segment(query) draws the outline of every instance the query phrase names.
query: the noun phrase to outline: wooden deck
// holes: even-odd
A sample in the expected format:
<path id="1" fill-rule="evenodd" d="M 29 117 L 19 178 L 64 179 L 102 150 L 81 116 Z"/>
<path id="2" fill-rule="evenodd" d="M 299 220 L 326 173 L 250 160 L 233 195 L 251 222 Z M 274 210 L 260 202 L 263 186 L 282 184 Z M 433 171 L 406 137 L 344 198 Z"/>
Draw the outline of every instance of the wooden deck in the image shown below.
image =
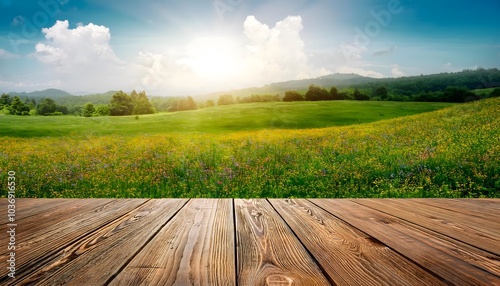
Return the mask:
<path id="1" fill-rule="evenodd" d="M 316 199 L 307 200 L 269 199 L 250 200 L 230 199 L 122 199 L 18 199 L 16 203 L 16 267 L 15 280 L 7 276 L 8 243 L 7 228 L 7 200 L 0 200 L 1 220 L 0 285 L 291 285 L 500 285 L 500 200 L 490 199 L 468 200 L 428 199 L 360 199 L 350 200 Z"/>

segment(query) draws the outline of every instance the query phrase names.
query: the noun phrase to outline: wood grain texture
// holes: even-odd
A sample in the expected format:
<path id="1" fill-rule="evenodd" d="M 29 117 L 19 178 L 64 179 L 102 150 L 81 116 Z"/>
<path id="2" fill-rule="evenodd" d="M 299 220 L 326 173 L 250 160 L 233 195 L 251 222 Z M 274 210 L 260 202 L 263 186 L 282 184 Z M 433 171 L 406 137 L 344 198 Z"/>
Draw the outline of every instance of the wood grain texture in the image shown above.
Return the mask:
<path id="1" fill-rule="evenodd" d="M 496 234 L 500 234 L 500 199 L 491 200 L 485 199 L 430 199 L 412 199 L 414 202 L 428 206 L 433 206 L 444 211 L 448 210 L 454 214 L 459 215 L 467 221 L 473 223 L 475 227 L 479 227 L 483 230 L 495 231 Z M 487 225 L 483 225 L 486 221 Z"/>
<path id="2" fill-rule="evenodd" d="M 472 216 L 473 211 L 463 208 L 456 211 L 452 211 L 448 209 L 439 208 L 421 203 L 416 200 L 399 199 L 395 200 L 372 200 L 365 199 L 361 200 L 354 200 L 359 204 L 373 208 L 416 224 L 430 229 L 474 246 L 481 249 L 500 255 L 500 225 L 497 221 L 480 219 Z"/>
<path id="3" fill-rule="evenodd" d="M 234 268 L 235 254 L 232 204 L 230 199 L 221 200 L 211 199 L 198 199 L 189 201 L 187 205 L 149 242 L 111 282 L 109 285 L 235 285 L 236 278 Z"/>
<path id="4" fill-rule="evenodd" d="M 173 200 L 151 200 L 101 228 L 82 237 L 54 255 L 37 271 L 33 271 L 27 275 L 16 278 L 16 285 L 51 285 L 56 284 L 61 285 L 70 283 L 74 285 L 97 285 L 109 280 L 119 272 L 140 248 L 148 242 L 188 200 L 183 199 Z"/>
<path id="5" fill-rule="evenodd" d="M 329 200 L 311 199 L 313 203 L 323 208 L 332 214 L 380 241 L 416 263 L 450 283 L 456 285 L 496 285 L 500 283 L 500 277 L 495 273 L 498 273 L 500 258 L 495 255 L 483 252 L 470 246 L 387 214 L 358 204 L 348 200 Z"/>
<path id="6" fill-rule="evenodd" d="M 27 252 L 26 247 L 34 243 L 33 238 L 42 236 L 45 231 L 56 224 L 71 220 L 74 216 L 91 211 L 112 201 L 111 199 L 88 199 L 82 200 L 56 199 L 52 200 L 46 199 L 23 199 L 24 204 L 16 205 L 17 209 L 16 216 L 16 252 L 20 251 Z M 8 256 L 9 252 L 7 248 L 0 248 L 0 274 L 6 271 L 3 258 Z M 9 237 L 5 236 L 0 236 L 0 245 L 6 245 Z M 34 214 L 29 211 L 30 206 L 43 211 Z M 31 214 L 17 221 L 18 213 L 22 216 L 26 211 Z M 0 232 L 5 233 L 7 225 L 2 224 L 0 227 Z M 21 266 L 18 261 L 17 266 Z M 19 252 L 17 254 L 19 259 Z M 26 259 L 29 260 L 28 256 Z"/>
<path id="7" fill-rule="evenodd" d="M 270 200 L 190 199 L 21 199 L 16 201 L 16 279 L 12 280 L 6 276 L 7 247 L 0 247 L 0 285 L 253 285 L 439 285 L 443 283 L 454 285 L 500 285 L 500 259 L 497 249 L 500 238 L 500 199 L 353 199 L 349 200 L 325 199 Z M 7 224 L 0 224 L 0 245 L 8 245 Z M 0 208 L 7 208 L 7 199 L 0 200 Z"/>
<path id="8" fill-rule="evenodd" d="M 38 215 L 44 212 L 49 213 L 53 212 L 55 209 L 60 208 L 67 204 L 72 204 L 76 201 L 73 199 L 22 199 L 15 199 L 16 214 L 15 218 L 17 222 L 32 216 Z M 8 199 L 1 199 L 0 209 L 3 210 L 7 209 Z M 0 218 L 0 224 L 6 224 L 8 220 L 7 216 L 2 215 Z"/>
<path id="9" fill-rule="evenodd" d="M 60 216 L 64 217 L 59 222 L 53 223 L 49 220 L 47 226 L 35 232 L 29 232 L 29 226 L 44 223 L 44 221 L 32 220 L 19 225 L 18 228 L 25 228 L 22 235 L 15 237 L 20 240 L 16 245 L 16 273 L 21 276 L 25 273 L 30 273 L 37 267 L 47 259 L 65 247 L 71 242 L 98 229 L 143 204 L 147 200 L 137 199 L 131 200 L 99 200 L 105 204 L 97 204 L 76 215 L 70 211 Z M 1 275 L 0 279 L 6 277 L 7 269 L 2 267 L 0 271 Z M 7 252 L 3 252 L 0 256 L 0 261 L 3 262 L 7 260 Z M 75 201 L 75 205 L 80 202 Z M 90 200 L 86 203 L 94 201 Z"/>
<path id="10" fill-rule="evenodd" d="M 111 202 L 111 199 L 96 199 L 74 200 L 61 200 L 57 199 L 53 202 L 49 200 L 44 199 L 41 201 L 46 201 L 45 205 L 51 207 L 42 208 L 43 205 L 38 206 L 41 211 L 35 214 L 30 215 L 19 220 L 17 220 L 17 211 L 16 214 L 16 222 L 17 226 L 16 231 L 16 241 L 22 245 L 26 242 L 36 233 L 42 232 L 55 224 L 62 222 L 80 214 L 85 213 Z M 23 208 L 18 208 L 18 212 L 22 214 L 27 211 Z M 2 237 L 0 240 L 0 244 L 5 243 L 6 237 Z M 60 204 L 61 201 L 65 203 Z"/>
<path id="11" fill-rule="evenodd" d="M 306 200 L 300 199 L 291 200 L 273 199 L 271 203 L 281 215 L 297 236 L 316 259 L 330 278 L 337 285 L 445 285 L 442 281 L 412 262 L 371 237 L 354 228 Z"/>
<path id="12" fill-rule="evenodd" d="M 235 203 L 237 247 L 238 251 L 238 285 L 330 285 L 328 281 L 314 261 L 281 218 L 267 201 L 263 199 L 255 200 L 246 200 L 236 199 Z"/>

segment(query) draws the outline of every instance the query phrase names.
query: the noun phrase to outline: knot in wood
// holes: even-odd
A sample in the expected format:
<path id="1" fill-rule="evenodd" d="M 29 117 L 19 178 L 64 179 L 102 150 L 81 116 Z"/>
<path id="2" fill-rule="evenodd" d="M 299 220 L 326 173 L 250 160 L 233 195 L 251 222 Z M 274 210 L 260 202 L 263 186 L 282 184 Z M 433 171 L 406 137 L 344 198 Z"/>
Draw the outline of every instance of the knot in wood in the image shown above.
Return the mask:
<path id="1" fill-rule="evenodd" d="M 251 215 L 257 218 L 258 217 L 262 216 L 262 212 L 254 210 L 252 210 Z"/>
<path id="2" fill-rule="evenodd" d="M 293 279 L 287 276 L 279 274 L 275 274 L 268 276 L 266 279 L 266 285 L 272 286 L 276 285 L 277 286 L 284 286 L 293 285 Z"/>

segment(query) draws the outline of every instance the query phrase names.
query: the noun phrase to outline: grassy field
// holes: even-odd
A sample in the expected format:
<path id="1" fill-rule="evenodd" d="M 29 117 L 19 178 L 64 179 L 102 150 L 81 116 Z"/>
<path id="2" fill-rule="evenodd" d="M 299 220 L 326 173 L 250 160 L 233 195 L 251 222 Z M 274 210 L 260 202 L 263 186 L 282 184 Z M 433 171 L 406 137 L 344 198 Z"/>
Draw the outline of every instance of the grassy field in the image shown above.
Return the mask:
<path id="1" fill-rule="evenodd" d="M 227 106 L 221 106 L 191 111 L 145 115 L 141 115 L 137 121 L 134 116 L 118 117 L 97 117 L 89 118 L 70 116 L 36 117 L 0 116 L 0 136 L 21 137 L 68 136 L 91 135 L 123 135 L 162 134 L 174 132 L 183 132 L 226 133 L 230 132 L 269 129 L 292 129 L 317 128 L 365 123 L 436 110 L 452 105 L 445 103 L 422 103 L 376 102 L 338 101 L 336 102 L 317 102 L 269 103 L 243 104 Z"/>
<path id="2" fill-rule="evenodd" d="M 22 128 L 9 126 L 6 133 L 20 136 L 0 137 L 3 148 L 0 152 L 0 182 L 7 182 L 7 170 L 16 171 L 17 197 L 272 197 L 500 197 L 500 97 L 451 107 L 432 112 L 356 125 L 301 129 L 267 129 L 271 115 L 266 120 L 255 115 L 253 122 L 261 122 L 258 128 L 250 123 L 249 115 L 241 116 L 247 107 L 249 113 L 256 114 L 249 105 L 201 110 L 182 114 L 198 117 L 196 124 L 183 123 L 194 131 L 205 125 L 207 132 L 165 132 L 182 130 L 169 125 L 148 129 L 143 122 L 162 120 L 165 125 L 171 116 L 184 116 L 180 113 L 156 115 L 139 119 L 127 118 L 69 118 L 69 122 L 96 121 L 104 125 L 101 129 L 78 125 L 72 136 L 66 136 L 70 131 L 55 130 L 54 137 L 39 137 L 23 138 Z M 390 111 L 379 111 L 392 103 L 360 102 L 358 107 L 351 105 L 352 109 L 372 115 L 370 122 Z M 0 121 L 9 120 L 24 120 L 25 132 L 30 132 L 29 120 L 53 121 L 64 124 L 66 118 L 25 118 L 1 117 Z M 301 110 L 308 110 L 307 115 L 300 115 L 301 121 L 309 115 L 311 119 L 325 111 L 316 111 L 305 108 L 283 112 L 289 120 Z M 287 104 L 264 105 L 252 105 L 262 110 L 257 113 L 264 117 L 269 106 L 286 108 Z M 112 134 L 111 122 L 117 122 L 116 133 L 126 126 L 137 126 L 122 134 Z M 397 109 L 407 110 L 420 105 L 401 103 Z M 201 119 L 210 113 L 219 119 L 206 123 Z M 223 118 L 233 112 L 240 116 L 228 123 Z M 244 125 L 245 121 L 248 128 L 257 130 L 230 132 Z M 352 118 L 350 123 L 356 123 L 360 113 L 356 116 L 346 113 L 344 118 Z M 330 113 L 332 117 L 341 115 L 340 108 Z M 6 183 L 2 187 L 2 196 L 6 195 Z M 305 124 L 286 127 L 305 127 Z M 219 122 L 219 127 L 214 128 L 214 122 Z M 42 131 L 35 136 L 44 135 Z"/>
<path id="3" fill-rule="evenodd" d="M 473 93 L 480 96 L 485 96 L 490 94 L 495 88 L 483 88 L 485 89 L 480 89 L 472 90 Z"/>

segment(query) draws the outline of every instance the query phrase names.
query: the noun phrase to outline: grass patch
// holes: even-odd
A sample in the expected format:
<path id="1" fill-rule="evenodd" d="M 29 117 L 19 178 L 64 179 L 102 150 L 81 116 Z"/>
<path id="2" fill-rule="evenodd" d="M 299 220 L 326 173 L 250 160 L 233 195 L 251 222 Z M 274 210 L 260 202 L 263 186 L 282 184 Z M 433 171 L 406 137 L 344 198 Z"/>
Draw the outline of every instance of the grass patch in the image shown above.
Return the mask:
<path id="1" fill-rule="evenodd" d="M 0 116 L 0 136 L 19 137 L 56 137 L 90 135 L 127 135 L 160 134 L 181 132 L 223 133 L 268 129 L 293 129 L 318 128 L 366 123 L 437 110 L 452 105 L 447 103 L 415 103 L 387 102 L 328 101 L 324 102 L 263 103 L 243 104 L 228 106 L 218 106 L 199 110 L 148 115 L 141 115 L 137 121 L 135 116 L 115 117 L 96 117 L 54 116 L 50 117 L 38 116 Z"/>
<path id="2" fill-rule="evenodd" d="M 224 132 L 178 133 L 145 134 L 137 130 L 118 134 L 106 135 L 102 130 L 112 131 L 107 127 L 93 135 L 81 131 L 74 136 L 32 138 L 0 137 L 3 148 L 0 152 L 0 181 L 6 182 L 7 170 L 16 171 L 17 197 L 75 197 L 79 198 L 98 197 L 118 198 L 213 197 L 305 197 L 328 198 L 363 197 L 500 197 L 500 97 L 451 107 L 434 112 L 363 124 L 312 129 L 271 129 L 231 132 L 232 128 L 241 127 L 242 121 L 236 119 L 229 123 L 221 118 L 214 121 L 225 125 Z M 135 123 L 175 116 L 188 120 L 189 116 L 182 115 L 212 112 L 212 116 L 222 116 L 224 109 L 217 108 L 167 115 L 141 116 L 138 121 L 133 118 L 116 118 L 90 119 L 99 122 L 117 120 L 119 130 L 127 130 L 125 120 Z M 227 108 L 226 112 L 237 112 L 250 123 L 251 104 Z M 358 103 L 378 115 L 387 103 Z M 5 183 L 1 185 L 3 197 L 7 192 Z M 286 108 L 287 104 L 271 104 L 271 106 Z M 191 127 L 194 122 L 188 121 L 180 124 Z M 253 122 L 267 121 L 255 116 Z M 45 118 L 57 122 L 60 118 Z M 339 107 L 344 103 L 331 103 Z"/>
<path id="3" fill-rule="evenodd" d="M 486 96 L 490 94 L 495 88 L 486 88 L 482 89 L 478 89 L 472 90 L 473 93 L 479 96 Z"/>

